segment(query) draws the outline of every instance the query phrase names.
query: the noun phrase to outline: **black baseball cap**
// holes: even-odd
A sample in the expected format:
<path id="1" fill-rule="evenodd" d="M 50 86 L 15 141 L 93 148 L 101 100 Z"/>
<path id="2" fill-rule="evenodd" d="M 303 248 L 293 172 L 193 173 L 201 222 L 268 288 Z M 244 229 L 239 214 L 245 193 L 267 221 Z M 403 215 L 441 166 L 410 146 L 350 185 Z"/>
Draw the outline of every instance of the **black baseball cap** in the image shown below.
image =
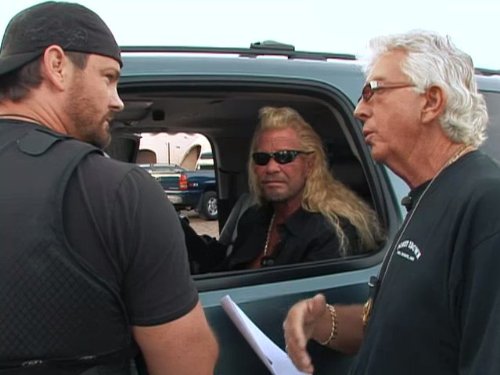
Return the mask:
<path id="1" fill-rule="evenodd" d="M 0 75 L 9 73 L 40 57 L 49 45 L 58 45 L 66 51 L 81 52 L 101 55 L 113 58 L 122 66 L 119 46 L 109 28 L 97 14 L 84 6 L 75 3 L 50 1 L 35 5 L 24 10 L 13 17 L 7 26 L 0 49 Z"/>

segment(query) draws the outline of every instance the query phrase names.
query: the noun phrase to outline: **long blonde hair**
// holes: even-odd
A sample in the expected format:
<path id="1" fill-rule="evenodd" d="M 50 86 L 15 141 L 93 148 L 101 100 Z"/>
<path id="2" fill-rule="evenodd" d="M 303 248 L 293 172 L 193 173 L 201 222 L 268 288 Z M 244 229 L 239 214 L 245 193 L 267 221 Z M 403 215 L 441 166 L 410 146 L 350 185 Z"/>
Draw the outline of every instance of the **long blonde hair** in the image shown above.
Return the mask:
<path id="1" fill-rule="evenodd" d="M 358 196 L 339 181 L 334 178 L 328 167 L 326 156 L 321 139 L 311 126 L 305 121 L 297 111 L 288 107 L 263 107 L 259 112 L 260 121 L 253 137 L 250 150 L 250 156 L 256 149 L 258 139 L 263 132 L 270 130 L 291 128 L 297 133 L 303 151 L 312 152 L 309 156 L 312 160 L 312 169 L 305 183 L 301 206 L 306 211 L 322 214 L 334 228 L 339 238 L 341 255 L 347 255 L 347 249 L 351 246 L 359 245 L 365 251 L 373 250 L 378 246 L 384 235 L 375 212 Z M 265 201 L 254 171 L 253 159 L 249 156 L 249 185 L 250 191 L 257 202 L 262 205 Z M 358 244 L 350 244 L 340 224 L 340 217 L 346 218 L 355 227 L 360 240 Z"/>

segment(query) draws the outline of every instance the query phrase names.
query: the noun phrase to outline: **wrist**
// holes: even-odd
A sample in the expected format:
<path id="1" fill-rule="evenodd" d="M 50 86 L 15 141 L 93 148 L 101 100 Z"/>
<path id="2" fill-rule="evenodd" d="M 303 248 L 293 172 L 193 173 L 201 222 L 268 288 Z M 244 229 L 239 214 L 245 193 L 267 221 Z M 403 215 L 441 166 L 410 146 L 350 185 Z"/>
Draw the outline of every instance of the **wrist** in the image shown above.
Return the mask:
<path id="1" fill-rule="evenodd" d="M 326 304 L 326 311 L 328 316 L 329 326 L 328 335 L 325 339 L 321 340 L 317 340 L 321 345 L 326 346 L 332 346 L 335 342 L 338 332 L 338 326 L 337 313 L 336 309 L 334 305 Z"/>

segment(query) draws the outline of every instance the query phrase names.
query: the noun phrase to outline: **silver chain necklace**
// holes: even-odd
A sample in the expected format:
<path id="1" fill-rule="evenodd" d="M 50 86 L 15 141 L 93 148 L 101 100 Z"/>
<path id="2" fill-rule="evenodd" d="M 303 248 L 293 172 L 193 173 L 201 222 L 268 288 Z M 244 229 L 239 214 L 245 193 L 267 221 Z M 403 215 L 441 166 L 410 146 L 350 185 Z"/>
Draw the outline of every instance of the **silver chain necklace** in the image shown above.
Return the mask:
<path id="1" fill-rule="evenodd" d="M 267 256 L 268 250 L 270 249 L 268 249 L 270 241 L 272 229 L 274 222 L 275 217 L 275 213 L 273 213 L 269 226 L 267 233 L 266 240 L 264 248 L 263 257 Z"/>

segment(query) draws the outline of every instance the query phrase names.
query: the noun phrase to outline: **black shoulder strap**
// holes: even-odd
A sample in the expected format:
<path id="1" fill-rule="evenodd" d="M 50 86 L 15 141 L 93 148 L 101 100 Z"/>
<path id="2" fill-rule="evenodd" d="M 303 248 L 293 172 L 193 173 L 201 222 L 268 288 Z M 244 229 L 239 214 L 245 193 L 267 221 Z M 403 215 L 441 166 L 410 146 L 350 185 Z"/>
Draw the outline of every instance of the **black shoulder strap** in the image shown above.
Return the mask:
<path id="1" fill-rule="evenodd" d="M 33 129 L 27 133 L 17 141 L 19 149 L 23 152 L 27 154 L 35 156 L 40 155 L 44 153 L 57 142 L 66 139 L 70 139 L 70 137 L 55 133 L 51 131 L 47 130 L 37 129 Z"/>

